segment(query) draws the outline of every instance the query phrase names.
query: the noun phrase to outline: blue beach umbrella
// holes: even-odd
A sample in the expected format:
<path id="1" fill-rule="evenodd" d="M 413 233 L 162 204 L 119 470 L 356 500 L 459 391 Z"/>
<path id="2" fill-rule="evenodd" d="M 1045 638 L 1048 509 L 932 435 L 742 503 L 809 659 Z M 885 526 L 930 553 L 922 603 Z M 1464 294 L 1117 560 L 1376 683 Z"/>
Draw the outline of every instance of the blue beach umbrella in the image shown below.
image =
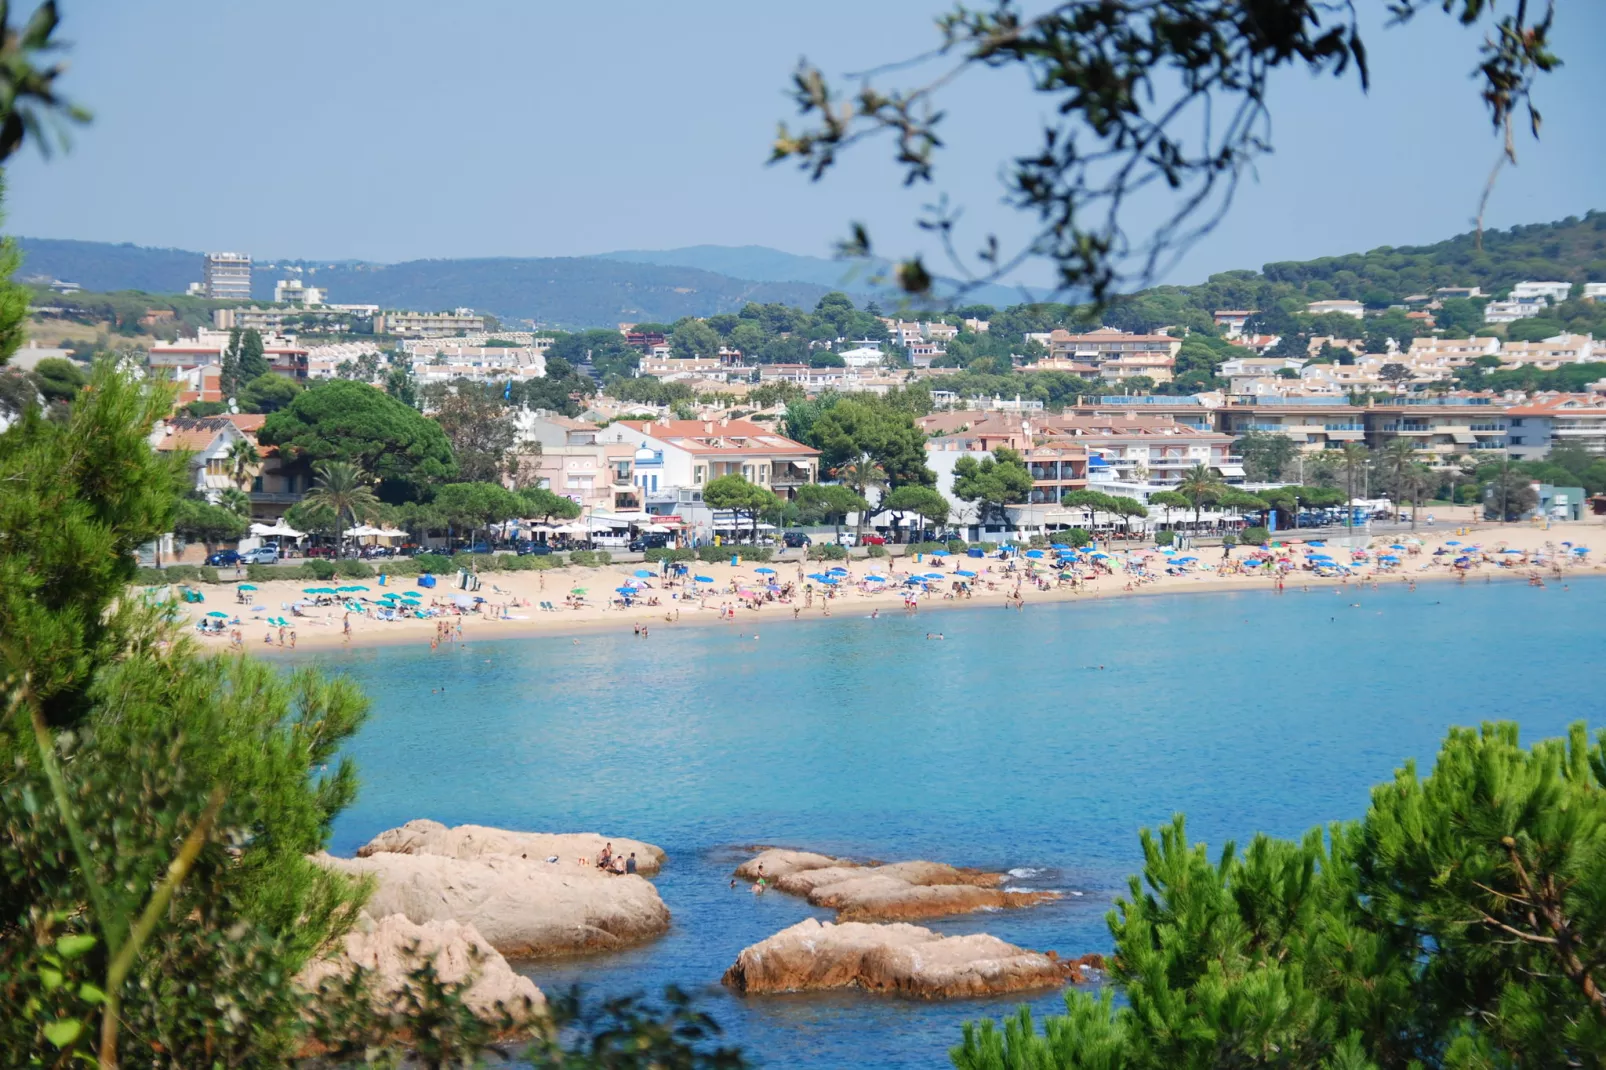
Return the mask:
<path id="1" fill-rule="evenodd" d="M 1173 548 L 1163 548 L 1160 552 L 1164 555 L 1169 556 L 1175 555 L 1178 551 Z"/>
<path id="2" fill-rule="evenodd" d="M 1395 550 L 1403 550 L 1407 548 L 1404 544 L 1391 544 L 1389 548 Z"/>
<path id="3" fill-rule="evenodd" d="M 221 611 L 211 611 L 206 614 L 206 616 L 214 618 L 226 618 L 228 614 Z"/>
<path id="4" fill-rule="evenodd" d="M 906 585 L 920 585 L 926 582 L 925 578 L 920 576 L 910 576 L 904 581 Z"/>
<path id="5" fill-rule="evenodd" d="M 929 573 L 924 575 L 923 579 L 940 581 L 946 578 L 943 574 L 937 573 Z"/>
<path id="6" fill-rule="evenodd" d="M 1073 549 L 1067 544 L 1063 544 L 1055 543 L 1051 545 L 1051 549 L 1058 550 L 1068 550 Z"/>
<path id="7" fill-rule="evenodd" d="M 714 582 L 713 578 L 699 575 L 694 577 L 694 581 L 698 583 L 712 583 Z"/>
<path id="8" fill-rule="evenodd" d="M 757 574 L 774 575 L 776 570 L 766 567 L 759 567 L 754 570 Z"/>
<path id="9" fill-rule="evenodd" d="M 1519 554 L 1522 552 L 1517 550 L 1508 548 L 1498 552 L 1503 555 L 1514 555 Z"/>
<path id="10" fill-rule="evenodd" d="M 635 589 L 628 587 L 616 588 L 617 593 L 628 596 L 635 595 Z"/>
<path id="11" fill-rule="evenodd" d="M 1244 561 L 1243 563 L 1245 567 L 1260 567 L 1263 563 L 1261 559 L 1251 559 Z"/>
<path id="12" fill-rule="evenodd" d="M 967 570 L 956 570 L 955 575 L 968 578 L 975 578 L 977 574 L 975 572 Z"/>
<path id="13" fill-rule="evenodd" d="M 246 583 L 238 585 L 238 590 L 249 590 L 253 591 L 259 589 L 253 584 Z"/>
<path id="14" fill-rule="evenodd" d="M 1044 551 L 1036 549 L 1026 551 L 1025 557 L 1037 559 L 1045 557 Z"/>
<path id="15" fill-rule="evenodd" d="M 846 575 L 849 571 L 846 567 L 840 566 L 833 566 L 827 570 L 827 574 L 838 575 Z"/>
<path id="16" fill-rule="evenodd" d="M 948 556 L 948 551 L 944 550 L 935 550 L 930 552 L 929 556 L 938 557 L 944 557 Z"/>
<path id="17" fill-rule="evenodd" d="M 1397 555 L 1388 554 L 1386 555 L 1380 555 L 1378 560 L 1397 563 L 1400 559 Z"/>
<path id="18" fill-rule="evenodd" d="M 1583 555 L 1590 552 L 1587 547 L 1574 547 L 1572 552 L 1577 555 Z"/>
<path id="19" fill-rule="evenodd" d="M 864 577 L 866 581 L 875 582 L 886 582 L 886 578 L 887 577 L 875 574 L 871 574 Z"/>
<path id="20" fill-rule="evenodd" d="M 649 570 L 639 569 L 634 572 L 634 576 L 637 578 L 653 578 L 656 574 Z"/>
<path id="21" fill-rule="evenodd" d="M 1198 560 L 1196 557 L 1190 557 L 1183 557 L 1175 559 L 1175 563 L 1180 564 L 1194 562 Z"/>
<path id="22" fill-rule="evenodd" d="M 1456 546 L 1461 545 L 1461 542 L 1457 540 L 1447 540 L 1445 545 Z"/>
<path id="23" fill-rule="evenodd" d="M 1108 558 L 1108 554 L 1101 551 L 1095 551 L 1087 555 L 1094 558 Z"/>

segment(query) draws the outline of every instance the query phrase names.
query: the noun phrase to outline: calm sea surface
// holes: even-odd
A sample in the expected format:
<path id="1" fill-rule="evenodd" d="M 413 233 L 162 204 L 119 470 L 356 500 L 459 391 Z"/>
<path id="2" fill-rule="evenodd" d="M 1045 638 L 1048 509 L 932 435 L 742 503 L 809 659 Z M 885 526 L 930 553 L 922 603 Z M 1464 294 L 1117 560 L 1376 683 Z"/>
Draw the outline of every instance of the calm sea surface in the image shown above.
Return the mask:
<path id="1" fill-rule="evenodd" d="M 1016 1000 L 928 1004 L 857 995 L 732 998 L 717 983 L 740 949 L 814 912 L 799 899 L 729 890 L 728 877 L 745 844 L 776 844 L 885 860 L 922 858 L 1016 871 L 1012 885 L 1065 889 L 1059 904 L 930 923 L 945 932 L 986 931 L 1028 947 L 1073 954 L 1110 948 L 1104 915 L 1140 862 L 1136 831 L 1186 812 L 1191 836 L 1218 845 L 1258 830 L 1293 836 L 1314 823 L 1363 814 L 1369 789 L 1409 756 L 1429 762 L 1447 725 L 1517 718 L 1527 740 L 1560 733 L 1574 718 L 1605 726 L 1599 676 L 1606 648 L 1606 580 L 1536 590 L 1519 583 L 1314 593 L 1253 592 L 942 612 L 797 623 L 764 615 L 734 625 L 566 639 L 475 640 L 432 655 L 423 645 L 323 655 L 313 660 L 358 679 L 374 700 L 373 717 L 351 747 L 364 781 L 358 802 L 338 821 L 333 851 L 346 854 L 379 831 L 415 817 L 535 830 L 592 830 L 659 843 L 671 857 L 657 884 L 674 917 L 673 931 L 652 945 L 622 954 L 525 968 L 543 987 L 582 982 L 596 993 L 655 992 L 671 981 L 700 994 L 732 1039 L 768 1065 L 794 1067 L 944 1067 L 963 1020 L 1008 1012 Z M 1062 1006 L 1052 994 L 1033 1002 L 1038 1014 Z"/>

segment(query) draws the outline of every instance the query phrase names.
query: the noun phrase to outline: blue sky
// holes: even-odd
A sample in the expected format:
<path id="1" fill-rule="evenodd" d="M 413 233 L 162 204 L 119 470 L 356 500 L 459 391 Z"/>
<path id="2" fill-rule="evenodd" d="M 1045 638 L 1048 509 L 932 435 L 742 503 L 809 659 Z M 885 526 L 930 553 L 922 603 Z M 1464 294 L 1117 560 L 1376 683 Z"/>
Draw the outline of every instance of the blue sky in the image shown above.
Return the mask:
<path id="1" fill-rule="evenodd" d="M 821 184 L 764 162 L 776 121 L 792 114 L 785 86 L 800 54 L 839 74 L 912 55 L 934 43 L 933 2 L 820 0 L 788 5 L 732 0 L 560 4 L 489 0 L 363 0 L 218 3 L 214 0 L 63 0 L 64 35 L 74 43 L 66 89 L 97 114 L 67 155 L 44 162 L 30 151 L 10 166 L 7 229 L 18 234 L 250 252 L 253 256 L 398 260 L 435 257 L 580 255 L 625 248 L 755 244 L 825 256 L 853 219 L 868 223 L 882 253 L 918 249 L 917 210 L 939 190 L 964 207 L 970 233 L 1024 234 L 1023 222 L 1000 204 L 999 167 L 1013 153 L 1031 148 L 1046 101 L 1030 94 L 1018 73 L 981 72 L 949 96 L 948 142 L 933 189 L 903 190 L 883 148 L 867 146 Z M 1356 81 L 1284 76 L 1274 86 L 1275 155 L 1263 161 L 1222 226 L 1171 273 L 1171 281 L 1192 282 L 1215 270 L 1437 240 L 1467 229 L 1497 148 L 1471 76 L 1479 38 L 1430 8 L 1415 25 L 1371 33 L 1373 91 L 1363 97 Z M 1606 141 L 1600 121 L 1606 70 L 1590 53 L 1606 36 L 1606 3 L 1563 2 L 1555 34 L 1567 66 L 1541 85 L 1544 139 L 1520 141 L 1520 166 L 1503 173 L 1486 221 L 1495 226 L 1544 221 L 1605 207 Z"/>

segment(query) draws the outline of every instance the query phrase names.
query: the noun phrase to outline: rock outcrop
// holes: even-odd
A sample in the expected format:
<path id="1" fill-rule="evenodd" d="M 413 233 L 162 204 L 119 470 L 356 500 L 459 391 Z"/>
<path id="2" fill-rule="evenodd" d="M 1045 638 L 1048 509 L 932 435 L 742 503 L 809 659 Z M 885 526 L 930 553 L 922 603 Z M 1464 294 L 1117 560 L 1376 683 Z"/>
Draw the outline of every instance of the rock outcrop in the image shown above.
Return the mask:
<path id="1" fill-rule="evenodd" d="M 504 1014 L 511 1018 L 514 1031 L 528 1031 L 546 1017 L 546 1000 L 531 980 L 515 973 L 503 958 L 472 925 L 451 921 L 433 921 L 420 925 L 397 913 L 376 919 L 365 912 L 333 953 L 308 963 L 294 980 L 305 991 L 315 994 L 323 981 L 348 977 L 358 966 L 368 971 L 367 978 L 376 1011 L 402 1010 L 400 999 L 406 988 L 408 974 L 426 962 L 432 963 L 440 979 L 451 984 L 472 976 L 474 981 L 461 997 L 467 1007 L 486 1020 L 501 1020 Z"/>
<path id="2" fill-rule="evenodd" d="M 378 852 L 361 858 L 343 859 L 321 854 L 312 859 L 319 864 L 355 877 L 371 876 L 377 884 L 367 909 L 377 916 L 400 914 L 419 925 L 435 921 L 456 921 L 472 925 L 490 946 L 510 958 L 524 958 L 612 950 L 641 942 L 668 930 L 670 915 L 653 884 L 640 876 L 613 876 L 582 867 L 532 861 L 506 854 L 486 854 L 469 860 L 443 855 Z"/>
<path id="3" fill-rule="evenodd" d="M 1023 949 L 986 934 L 946 936 L 910 924 L 822 923 L 812 917 L 743 950 L 721 980 L 736 992 L 752 994 L 858 988 L 868 991 L 929 999 L 968 998 L 1054 987 L 1082 980 L 1077 967 L 1054 956 Z"/>
<path id="4" fill-rule="evenodd" d="M 835 909 L 839 921 L 883 921 L 931 918 L 981 910 L 1024 907 L 1059 898 L 1059 893 L 1050 891 L 1006 891 L 1001 886 L 1005 875 L 925 861 L 910 861 L 879 865 L 867 865 L 807 852 L 769 849 L 738 867 L 735 875 L 753 881 L 762 875 L 777 890 L 806 898 L 811 905 Z"/>
<path id="5" fill-rule="evenodd" d="M 554 834 L 512 831 L 476 825 L 448 827 L 437 821 L 417 819 L 379 834 L 355 852 L 360 858 L 382 853 L 439 855 L 463 859 L 476 859 L 489 854 L 507 855 L 544 864 L 548 858 L 557 858 L 555 865 L 568 869 L 582 869 L 593 867 L 604 846 L 611 843 L 615 855 L 624 858 L 635 852 L 638 873 L 647 876 L 657 873 L 665 860 L 665 853 L 657 846 L 634 840 L 591 833 Z"/>

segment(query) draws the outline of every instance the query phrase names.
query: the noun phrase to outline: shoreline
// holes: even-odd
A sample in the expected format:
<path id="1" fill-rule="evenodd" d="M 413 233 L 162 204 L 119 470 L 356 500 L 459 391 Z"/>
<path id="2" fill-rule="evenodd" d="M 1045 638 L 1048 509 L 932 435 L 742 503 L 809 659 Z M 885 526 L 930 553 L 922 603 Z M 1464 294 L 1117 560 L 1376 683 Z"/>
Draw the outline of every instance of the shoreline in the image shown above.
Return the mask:
<path id="1" fill-rule="evenodd" d="M 770 602 L 759 610 L 736 608 L 734 620 L 722 618 L 721 606 L 741 603 L 728 589 L 685 600 L 665 598 L 669 592 L 654 587 L 663 604 L 624 609 L 600 604 L 549 612 L 515 602 L 558 602 L 570 588 L 611 589 L 640 566 L 567 567 L 543 572 L 483 573 L 480 596 L 511 609 L 511 620 L 471 613 L 443 618 L 462 627 L 462 636 L 441 643 L 537 638 L 581 639 L 617 628 L 674 629 L 727 624 L 739 632 L 786 623 L 905 612 L 900 588 L 868 593 L 846 584 L 834 599 L 816 598 L 814 604 Z M 1433 557 L 1433 551 L 1451 541 L 1479 544 L 1486 555 L 1503 545 L 1531 553 L 1564 541 L 1587 545 L 1594 534 L 1606 537 L 1606 526 L 1586 521 L 1503 531 L 1478 528 L 1459 538 L 1456 529 L 1416 533 L 1423 545 L 1392 571 L 1380 571 L 1370 562 L 1348 577 L 1323 577 L 1296 569 L 1284 575 L 1284 588 L 1334 588 L 1454 580 L 1460 575 L 1447 566 L 1451 556 Z M 308 608 L 308 616 L 294 619 L 296 646 L 278 646 L 276 628 L 265 629 L 276 641 L 263 643 L 264 622 L 241 612 L 244 651 L 264 655 L 429 644 L 441 618 L 382 621 L 353 614 L 350 640 L 340 631 L 345 612 L 338 606 Z M 1275 576 L 1201 571 L 1155 577 L 1129 586 L 1127 573 L 1118 570 L 1086 581 L 1077 588 L 1021 589 L 1024 604 L 1100 602 L 1116 598 L 1277 589 Z M 997 583 L 999 590 L 976 590 L 971 597 L 922 596 L 913 615 L 962 608 L 1006 608 L 1019 573 L 999 570 L 997 560 L 950 557 L 942 567 L 928 561 L 917 566 L 950 576 L 966 563 L 985 569 L 971 584 Z M 1478 561 L 1465 582 L 1527 580 L 1537 570 L 1546 582 L 1556 582 L 1549 560 L 1541 567 L 1530 562 L 1509 567 Z M 279 606 L 302 596 L 300 581 L 270 581 L 257 592 L 265 606 Z M 870 572 L 902 573 L 916 563 L 901 558 L 846 561 L 855 578 Z M 701 563 L 695 572 L 714 576 L 722 589 L 753 571 L 750 567 Z M 1559 579 L 1606 574 L 1606 566 L 1589 559 L 1568 561 Z M 209 611 L 246 609 L 232 600 L 181 606 L 192 622 Z M 1371 538 L 1372 548 L 1413 537 L 1399 533 Z M 207 647 L 229 651 L 227 638 L 200 638 Z M 463 592 L 422 589 L 436 602 Z M 766 566 L 789 573 L 799 569 L 799 562 L 785 561 Z M 1165 563 L 1156 549 L 1144 548 L 1150 566 Z M 232 590 L 232 584 L 202 586 L 209 595 Z M 1241 563 L 1251 552 L 1237 547 L 1230 560 Z M 802 568 L 827 568 L 827 563 L 803 563 Z M 1297 547 L 1289 553 L 1297 563 L 1303 553 Z M 289 615 L 285 610 L 271 610 L 266 615 Z M 664 619 L 679 610 L 680 620 Z M 395 590 L 419 590 L 398 584 Z M 1220 565 L 1221 557 L 1204 563 Z"/>

